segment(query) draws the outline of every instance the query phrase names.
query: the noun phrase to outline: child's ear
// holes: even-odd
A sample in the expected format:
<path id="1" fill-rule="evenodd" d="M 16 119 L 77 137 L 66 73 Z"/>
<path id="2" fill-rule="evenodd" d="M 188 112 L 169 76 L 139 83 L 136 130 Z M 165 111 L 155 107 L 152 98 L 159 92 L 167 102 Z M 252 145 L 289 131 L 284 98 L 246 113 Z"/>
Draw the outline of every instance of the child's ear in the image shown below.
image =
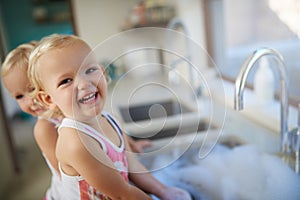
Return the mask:
<path id="1" fill-rule="evenodd" d="M 43 91 L 39 91 L 37 95 L 37 99 L 41 102 L 49 109 L 51 109 L 52 108 L 54 104 L 52 100 L 50 95 L 47 94 Z"/>

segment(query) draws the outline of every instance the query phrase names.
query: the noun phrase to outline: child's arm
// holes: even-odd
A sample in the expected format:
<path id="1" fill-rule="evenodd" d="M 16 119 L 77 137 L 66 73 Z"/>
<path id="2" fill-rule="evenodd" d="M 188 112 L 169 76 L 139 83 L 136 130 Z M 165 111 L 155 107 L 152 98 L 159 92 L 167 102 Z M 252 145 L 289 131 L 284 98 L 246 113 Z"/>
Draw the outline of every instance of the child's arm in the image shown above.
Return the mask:
<path id="1" fill-rule="evenodd" d="M 147 200 L 152 198 L 146 194 L 141 190 L 125 181 L 125 180 L 117 170 L 112 162 L 103 150 L 97 141 L 87 135 L 79 133 L 77 130 L 69 128 L 62 128 L 58 139 L 57 148 L 57 156 L 65 173 L 72 175 L 80 175 L 91 185 L 95 188 L 111 198 L 116 199 Z"/>
<path id="2" fill-rule="evenodd" d="M 133 152 L 142 153 L 144 148 L 148 147 L 152 145 L 151 141 L 146 139 L 138 140 L 136 141 L 129 136 L 125 134 L 124 133 L 124 137 L 126 137 L 131 149 L 132 149 Z"/>
<path id="3" fill-rule="evenodd" d="M 131 152 L 132 152 L 130 145 L 128 143 L 127 138 L 124 137 L 127 151 L 127 156 L 129 171 L 129 177 L 132 182 L 138 187 L 140 188 L 144 191 L 148 193 L 156 195 L 157 197 L 161 198 L 163 194 L 163 191 L 165 191 L 167 187 L 160 182 L 151 175 L 148 171 L 134 156 Z"/>
<path id="4" fill-rule="evenodd" d="M 162 200 L 191 200 L 191 197 L 189 193 L 179 188 L 173 187 L 168 187 L 163 184 L 160 182 L 154 177 L 148 171 L 135 157 L 131 152 L 132 152 L 128 143 L 127 141 L 126 143 L 127 153 L 127 157 L 129 169 L 129 177 L 132 182 L 138 187 L 144 191 L 148 193 L 153 194 Z"/>
<path id="5" fill-rule="evenodd" d="M 57 129 L 53 123 L 45 119 L 38 119 L 35 125 L 34 130 L 34 136 L 37 143 L 39 147 L 48 160 L 57 172 L 59 174 L 60 174 L 58 166 L 58 163 L 55 152 L 56 150 L 56 145 L 58 136 Z"/>

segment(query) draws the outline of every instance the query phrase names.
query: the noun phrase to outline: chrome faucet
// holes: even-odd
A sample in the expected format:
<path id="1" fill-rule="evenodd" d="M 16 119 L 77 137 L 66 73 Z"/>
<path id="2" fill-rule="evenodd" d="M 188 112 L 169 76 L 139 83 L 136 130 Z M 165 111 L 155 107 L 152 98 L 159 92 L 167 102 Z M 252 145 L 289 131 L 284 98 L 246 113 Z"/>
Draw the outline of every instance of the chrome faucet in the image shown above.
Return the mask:
<path id="1" fill-rule="evenodd" d="M 290 134 L 288 130 L 288 86 L 287 88 L 288 81 L 287 72 L 282 55 L 274 49 L 266 48 L 261 48 L 252 53 L 245 61 L 243 64 L 235 82 L 234 108 L 237 110 L 243 110 L 243 95 L 245 83 L 248 76 L 249 72 L 259 58 L 263 56 L 268 55 L 272 56 L 276 58 L 277 64 L 277 68 L 279 72 L 280 76 L 280 87 L 281 85 L 280 94 L 280 136 L 281 142 L 280 147 L 281 152 L 285 155 L 288 155 L 291 151 L 291 141 Z"/>
<path id="2" fill-rule="evenodd" d="M 178 28 L 181 28 L 183 33 L 185 37 L 185 42 L 187 53 L 187 54 L 184 59 L 181 57 L 171 62 L 170 67 L 171 67 L 169 75 L 168 75 L 170 80 L 171 77 L 169 76 L 175 76 L 175 74 L 171 71 L 178 67 L 176 66 L 182 62 L 188 62 L 189 70 L 189 81 L 191 85 L 193 90 L 195 89 L 194 71 L 191 63 L 192 55 L 191 51 L 189 34 L 188 30 L 186 26 L 181 19 L 177 18 L 173 18 L 168 24 L 167 27 L 168 29 L 175 30 Z M 171 33 L 167 35 L 167 48 L 171 49 L 172 39 L 172 35 Z M 201 94 L 200 89 L 201 89 L 200 85 L 199 88 L 196 89 L 196 93 L 197 97 Z"/>

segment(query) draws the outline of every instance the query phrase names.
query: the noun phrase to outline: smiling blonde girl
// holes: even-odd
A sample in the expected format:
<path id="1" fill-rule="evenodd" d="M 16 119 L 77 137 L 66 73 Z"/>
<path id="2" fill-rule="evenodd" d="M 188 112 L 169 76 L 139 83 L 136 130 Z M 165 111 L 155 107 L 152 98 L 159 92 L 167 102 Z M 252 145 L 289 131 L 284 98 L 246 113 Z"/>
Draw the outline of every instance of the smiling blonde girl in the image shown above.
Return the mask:
<path id="1" fill-rule="evenodd" d="M 118 122 L 108 113 L 103 110 L 107 93 L 107 84 L 104 74 L 104 70 L 98 63 L 91 49 L 83 40 L 78 37 L 69 35 L 53 35 L 44 38 L 30 56 L 29 69 L 29 76 L 35 89 L 33 93 L 47 108 L 60 112 L 65 116 L 60 125 L 56 153 L 59 163 L 62 178 L 64 199 L 72 200 L 83 199 L 126 199 L 135 200 L 152 199 L 148 194 L 153 194 L 162 200 L 191 199 L 188 193 L 178 188 L 165 186 L 153 177 L 135 158 L 131 151 L 123 132 Z M 133 184 L 129 184 L 130 179 Z"/>

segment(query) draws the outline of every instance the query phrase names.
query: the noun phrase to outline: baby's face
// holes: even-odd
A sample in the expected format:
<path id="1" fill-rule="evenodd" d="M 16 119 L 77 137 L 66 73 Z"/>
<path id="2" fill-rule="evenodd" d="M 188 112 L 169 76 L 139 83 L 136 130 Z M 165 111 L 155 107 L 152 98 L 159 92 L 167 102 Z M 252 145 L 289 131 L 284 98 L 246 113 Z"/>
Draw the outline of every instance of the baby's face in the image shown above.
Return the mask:
<path id="1" fill-rule="evenodd" d="M 35 103 L 31 97 L 30 98 L 29 93 L 33 90 L 31 89 L 29 81 L 27 77 L 26 71 L 23 70 L 16 67 L 15 68 L 11 70 L 9 74 L 3 77 L 3 82 L 6 88 L 10 94 L 17 102 L 22 110 L 23 111 L 34 116 L 41 116 L 46 110 L 40 105 Z"/>
<path id="2" fill-rule="evenodd" d="M 85 44 L 81 42 L 77 42 L 72 45 L 65 47 L 62 49 L 55 49 L 48 52 L 41 56 L 37 65 L 39 71 L 38 72 L 41 80 L 48 80 L 43 82 L 43 87 L 50 98 L 45 98 L 46 104 L 50 103 L 49 109 L 57 107 L 61 110 L 66 117 L 72 118 L 76 118 L 76 120 L 83 121 L 88 120 L 101 112 L 104 106 L 107 91 L 107 87 L 105 77 L 103 73 L 103 68 L 98 63 L 96 58 L 91 53 L 91 49 Z"/>

